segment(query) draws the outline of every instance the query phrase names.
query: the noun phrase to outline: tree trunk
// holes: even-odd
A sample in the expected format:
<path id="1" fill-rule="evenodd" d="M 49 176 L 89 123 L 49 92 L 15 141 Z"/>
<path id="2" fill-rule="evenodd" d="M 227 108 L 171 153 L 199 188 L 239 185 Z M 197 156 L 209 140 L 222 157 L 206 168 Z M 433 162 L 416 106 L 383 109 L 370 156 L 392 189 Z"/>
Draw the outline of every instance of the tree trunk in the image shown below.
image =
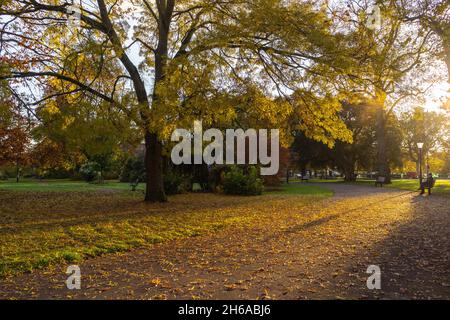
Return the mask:
<path id="1" fill-rule="evenodd" d="M 19 162 L 17 159 L 16 164 L 16 183 L 19 183 L 20 179 L 20 171 Z"/>
<path id="2" fill-rule="evenodd" d="M 444 40 L 445 54 L 445 61 L 447 66 L 448 74 L 448 83 L 450 86 L 450 37 L 447 36 L 446 40 Z M 446 111 L 450 113 L 450 100 L 449 98 L 445 104 L 444 102 L 444 107 L 446 110 Z M 450 88 L 448 91 L 448 94 L 450 94 Z"/>
<path id="3" fill-rule="evenodd" d="M 100 169 L 99 184 L 104 184 L 104 169 L 102 168 Z"/>
<path id="4" fill-rule="evenodd" d="M 146 201 L 153 202 L 163 202 L 168 201 L 164 192 L 162 165 L 162 145 L 158 138 L 157 134 L 149 131 L 148 127 L 150 118 L 150 105 L 145 84 L 138 69 L 127 54 L 121 41 L 110 19 L 108 8 L 104 0 L 97 0 L 98 4 L 102 23 L 106 31 L 106 33 L 113 45 L 121 49 L 119 58 L 125 68 L 128 72 L 133 83 L 135 92 L 140 108 L 140 116 L 145 126 L 146 166 L 147 174 Z M 164 1 L 158 1 L 159 25 L 159 38 L 158 47 L 155 51 L 155 80 L 153 100 L 152 103 L 155 103 L 157 99 L 155 92 L 159 83 L 164 77 L 164 71 L 167 61 L 168 38 L 171 20 L 175 3 L 175 0 L 168 0 Z"/>
<path id="5" fill-rule="evenodd" d="M 446 56 L 445 61 L 447 66 L 448 72 L 448 82 L 450 85 L 450 48 L 448 47 L 446 47 L 445 52 Z M 449 44 L 450 46 L 450 43 Z"/>
<path id="6" fill-rule="evenodd" d="M 446 65 L 447 65 L 448 73 L 448 82 L 450 85 L 450 33 L 447 31 L 441 31 L 443 32 L 438 32 L 438 34 L 441 38 L 443 43 L 445 57 L 444 57 Z"/>
<path id="7" fill-rule="evenodd" d="M 344 180 L 347 182 L 354 182 L 358 179 L 355 178 L 357 178 L 355 173 L 354 166 L 350 167 L 350 166 L 344 169 L 344 176 L 345 174 Z"/>
<path id="8" fill-rule="evenodd" d="M 146 152 L 145 163 L 146 161 L 147 181 L 146 194 L 145 201 L 150 202 L 167 202 L 167 197 L 164 190 L 163 173 L 163 146 L 156 133 L 147 131 L 145 135 Z M 161 9 L 160 13 L 159 30 L 159 39 L 158 46 L 154 53 L 155 59 L 155 70 L 154 87 L 152 105 L 155 106 L 158 102 L 158 95 L 157 90 L 161 82 L 165 77 L 165 69 L 167 65 L 168 57 L 168 42 L 170 23 L 174 5 L 174 0 L 170 0 L 166 2 L 166 7 Z"/>
<path id="9" fill-rule="evenodd" d="M 145 201 L 150 202 L 166 202 L 167 198 L 164 190 L 163 173 L 163 169 L 162 144 L 159 140 L 156 134 L 153 134 L 147 131 L 145 138 L 145 160 L 147 176 L 147 183 Z"/>
<path id="10" fill-rule="evenodd" d="M 377 163 L 378 175 L 385 178 L 385 183 L 391 183 L 390 169 L 388 163 L 387 153 L 386 132 L 386 116 L 383 104 L 378 105 L 377 118 L 376 132 L 377 146 L 378 150 L 377 151 Z"/>

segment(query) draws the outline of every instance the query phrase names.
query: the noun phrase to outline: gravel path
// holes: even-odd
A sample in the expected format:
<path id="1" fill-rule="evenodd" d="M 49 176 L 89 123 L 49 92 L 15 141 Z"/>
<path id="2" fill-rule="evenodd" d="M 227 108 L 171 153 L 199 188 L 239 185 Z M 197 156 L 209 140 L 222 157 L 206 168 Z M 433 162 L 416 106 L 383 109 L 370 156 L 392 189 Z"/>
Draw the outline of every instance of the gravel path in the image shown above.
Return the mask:
<path id="1" fill-rule="evenodd" d="M 394 299 L 450 299 L 450 199 L 435 196 L 429 197 L 398 190 L 338 184 L 322 184 L 335 192 L 335 198 L 319 201 L 308 210 L 277 215 L 277 207 L 273 212 L 273 220 L 269 223 L 263 222 L 250 228 L 234 230 L 224 230 L 212 236 L 204 236 L 174 241 L 157 245 L 149 249 L 136 250 L 123 254 L 94 258 L 81 264 L 82 278 L 82 290 L 70 291 L 65 288 L 66 275 L 63 268 L 35 272 L 4 280 L 0 285 L 0 298 L 32 298 L 51 299 L 55 298 L 94 299 Z M 381 290 L 369 290 L 366 283 L 368 278 L 367 269 L 371 264 L 381 268 Z"/>

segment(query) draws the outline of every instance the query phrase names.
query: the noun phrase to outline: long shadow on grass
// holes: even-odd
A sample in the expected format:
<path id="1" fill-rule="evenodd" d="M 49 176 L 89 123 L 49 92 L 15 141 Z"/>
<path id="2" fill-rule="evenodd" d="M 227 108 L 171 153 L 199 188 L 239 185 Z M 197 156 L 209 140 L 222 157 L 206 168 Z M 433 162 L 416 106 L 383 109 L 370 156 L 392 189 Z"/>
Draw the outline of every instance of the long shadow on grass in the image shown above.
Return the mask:
<path id="1" fill-rule="evenodd" d="M 381 267 L 383 280 L 382 293 L 386 296 L 392 298 L 441 298 L 450 299 L 450 209 L 449 202 L 438 197 L 417 197 L 413 198 L 413 211 L 414 221 L 402 226 L 388 238 L 377 246 L 376 252 L 381 253 L 374 263 Z"/>
<path id="2" fill-rule="evenodd" d="M 412 220 L 393 229 L 389 236 L 372 247 L 370 251 L 358 251 L 357 256 L 367 256 L 367 265 L 361 266 L 353 262 L 362 260 L 355 257 L 345 268 L 348 274 L 358 274 L 359 279 L 367 279 L 366 270 L 369 264 L 379 266 L 381 270 L 381 290 L 367 290 L 365 280 L 358 284 L 356 296 L 372 299 L 450 299 L 450 208 L 448 199 L 434 196 L 429 197 L 416 196 L 411 199 L 411 210 Z M 330 278 L 329 282 L 336 282 L 336 279 Z"/>
<path id="3" fill-rule="evenodd" d="M 287 234 L 291 234 L 301 232 L 327 223 L 340 217 L 346 216 L 358 211 L 365 210 L 369 207 L 378 205 L 384 202 L 387 202 L 394 199 L 403 197 L 406 195 L 410 194 L 410 192 L 405 193 L 390 195 L 383 199 L 376 198 L 373 203 L 364 202 L 361 206 L 350 208 L 346 208 L 339 211 L 339 212 L 324 216 L 312 221 L 302 224 L 293 225 L 292 227 L 285 229 L 277 233 L 272 234 L 264 239 L 266 241 L 277 238 L 279 235 L 279 233 Z M 322 211 L 321 207 L 317 212 L 321 212 Z M 312 211 L 307 214 L 314 214 Z M 337 197 L 336 201 L 340 201 Z"/>

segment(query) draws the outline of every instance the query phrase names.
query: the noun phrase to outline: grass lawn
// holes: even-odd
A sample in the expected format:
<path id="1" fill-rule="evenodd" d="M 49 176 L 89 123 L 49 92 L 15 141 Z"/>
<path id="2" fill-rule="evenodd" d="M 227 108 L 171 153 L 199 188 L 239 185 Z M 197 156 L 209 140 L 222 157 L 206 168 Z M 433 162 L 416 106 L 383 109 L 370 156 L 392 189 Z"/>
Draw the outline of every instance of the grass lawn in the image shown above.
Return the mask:
<path id="1" fill-rule="evenodd" d="M 296 184 L 285 186 L 280 190 L 255 197 L 243 197 L 209 194 L 185 194 L 171 197 L 168 204 L 147 204 L 142 201 L 142 192 L 130 192 L 128 184 L 110 182 L 102 186 L 76 182 L 65 181 L 35 182 L 27 181 L 22 183 L 0 182 L 0 276 L 12 275 L 17 273 L 64 263 L 75 263 L 85 258 L 104 254 L 121 252 L 173 239 L 191 237 L 216 232 L 221 229 L 231 227 L 240 229 L 267 219 L 272 221 L 274 215 L 281 212 L 302 214 L 304 208 L 332 195 L 330 191 L 319 187 Z"/>
<path id="2" fill-rule="evenodd" d="M 418 180 L 394 180 L 391 186 L 390 184 L 389 187 L 407 190 L 415 191 L 419 188 L 419 184 Z M 434 190 L 433 188 L 433 193 L 450 196 L 450 180 L 437 180 L 436 183 Z"/>
<path id="3" fill-rule="evenodd" d="M 393 188 L 411 191 L 418 191 L 419 185 L 419 181 L 412 179 L 404 179 L 400 180 L 393 180 L 391 184 L 384 186 L 388 188 Z M 435 187 L 432 192 L 439 195 L 443 196 L 450 197 L 450 179 L 437 179 Z M 316 183 L 350 183 L 340 179 L 335 179 L 325 180 L 313 179 L 309 182 Z M 375 187 L 375 180 L 363 179 L 358 179 L 358 181 L 349 184 L 360 184 Z"/>
<path id="4" fill-rule="evenodd" d="M 107 181 L 103 184 L 92 184 L 81 181 L 59 180 L 45 180 L 41 182 L 33 180 L 27 180 L 17 183 L 14 181 L 11 180 L 7 181 L 0 181 L 0 190 L 30 192 L 81 192 L 104 191 L 131 191 L 131 186 L 127 183 L 122 183 L 115 181 Z M 292 181 L 294 182 L 288 185 L 284 184 L 282 187 L 267 191 L 266 194 L 270 193 L 274 193 L 290 195 L 305 195 L 328 196 L 332 196 L 332 192 L 324 188 L 305 184 L 301 184 L 296 181 Z M 137 189 L 139 191 L 143 191 L 146 184 L 140 183 Z"/>
<path id="5" fill-rule="evenodd" d="M 405 179 L 403 180 L 393 180 L 391 184 L 385 186 L 385 187 L 405 190 L 412 191 L 417 191 L 419 187 L 419 181 L 412 179 Z M 450 197 L 450 180 L 441 180 L 436 180 L 436 185 L 432 192 L 435 194 L 446 196 Z M 355 183 L 359 184 L 374 185 L 374 180 L 360 180 Z"/>
<path id="6" fill-rule="evenodd" d="M 87 192 L 91 191 L 114 190 L 121 190 L 126 191 L 132 189 L 128 183 L 122 183 L 114 181 L 107 181 L 103 184 L 92 184 L 81 181 L 59 180 L 43 180 L 42 182 L 34 180 L 25 180 L 18 183 L 14 180 L 7 181 L 0 181 L 0 190 L 17 191 L 49 192 Z M 144 190 L 144 185 L 140 184 L 138 188 L 140 190 Z"/>

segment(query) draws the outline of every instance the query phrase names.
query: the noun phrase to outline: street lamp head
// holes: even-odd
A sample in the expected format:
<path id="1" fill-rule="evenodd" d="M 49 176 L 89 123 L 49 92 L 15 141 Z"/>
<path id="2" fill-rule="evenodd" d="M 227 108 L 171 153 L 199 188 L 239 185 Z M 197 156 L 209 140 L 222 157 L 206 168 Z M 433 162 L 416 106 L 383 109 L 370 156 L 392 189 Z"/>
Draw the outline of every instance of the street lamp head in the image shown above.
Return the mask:
<path id="1" fill-rule="evenodd" d="M 417 143 L 417 145 L 419 149 L 423 149 L 424 143 Z"/>

